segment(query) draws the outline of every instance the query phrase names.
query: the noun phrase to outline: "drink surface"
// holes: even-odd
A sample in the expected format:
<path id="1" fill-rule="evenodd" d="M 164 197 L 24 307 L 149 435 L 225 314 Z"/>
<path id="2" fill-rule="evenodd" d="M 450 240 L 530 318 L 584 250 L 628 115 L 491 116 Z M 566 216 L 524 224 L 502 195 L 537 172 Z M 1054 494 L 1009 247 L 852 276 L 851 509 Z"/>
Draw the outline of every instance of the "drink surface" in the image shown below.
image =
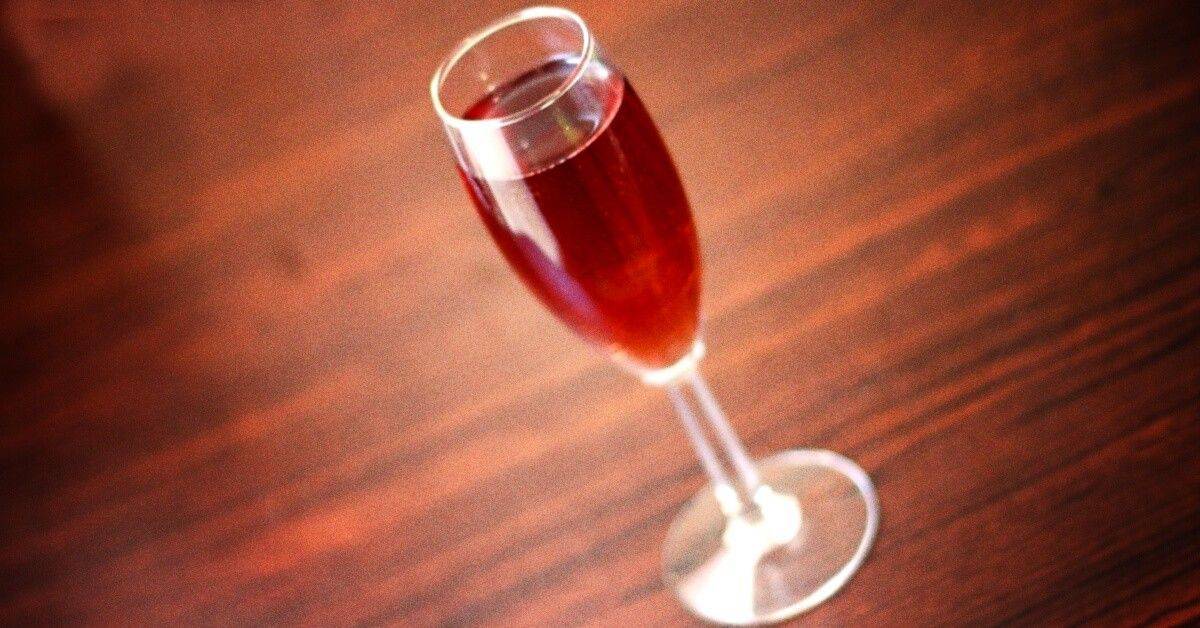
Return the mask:
<path id="1" fill-rule="evenodd" d="M 512 179 L 485 179 L 459 170 L 488 230 L 512 267 L 545 305 L 580 335 L 640 367 L 655 369 L 672 364 L 690 351 L 698 328 L 700 273 L 697 239 L 687 198 L 664 142 L 636 93 L 626 81 L 607 111 L 616 111 L 592 138 L 581 138 L 577 151 L 554 164 Z M 563 84 L 572 66 L 554 61 L 501 86 L 466 111 L 463 118 L 480 119 L 505 116 L 530 105 Z M 513 159 L 520 164 L 521 142 L 535 139 L 514 138 Z M 571 133 L 568 123 L 559 132 Z"/>

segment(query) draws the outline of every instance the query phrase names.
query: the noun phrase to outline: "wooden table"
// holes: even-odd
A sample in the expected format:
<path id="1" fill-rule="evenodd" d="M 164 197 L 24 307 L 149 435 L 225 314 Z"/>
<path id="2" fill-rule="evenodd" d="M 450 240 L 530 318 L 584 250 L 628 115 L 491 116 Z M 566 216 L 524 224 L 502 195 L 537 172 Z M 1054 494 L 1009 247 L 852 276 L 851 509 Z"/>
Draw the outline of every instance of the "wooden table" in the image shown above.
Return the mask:
<path id="1" fill-rule="evenodd" d="M 660 582 L 659 547 L 671 516 L 703 480 L 664 397 L 612 368 L 550 319 L 507 270 L 462 193 L 427 96 L 427 77 L 452 42 L 513 3 L 124 4 L 12 2 L 4 5 L 0 47 L 0 418 L 0 623 L 368 624 L 692 624 Z M 1200 616 L 1200 19 L 1193 4 L 831 3 L 666 2 L 576 4 L 640 90 L 673 148 L 694 204 L 706 259 L 707 375 L 751 449 L 759 455 L 795 446 L 829 447 L 857 459 L 876 479 L 883 507 L 882 532 L 865 566 L 839 595 L 803 619 L 814 624 L 1180 622 Z"/>

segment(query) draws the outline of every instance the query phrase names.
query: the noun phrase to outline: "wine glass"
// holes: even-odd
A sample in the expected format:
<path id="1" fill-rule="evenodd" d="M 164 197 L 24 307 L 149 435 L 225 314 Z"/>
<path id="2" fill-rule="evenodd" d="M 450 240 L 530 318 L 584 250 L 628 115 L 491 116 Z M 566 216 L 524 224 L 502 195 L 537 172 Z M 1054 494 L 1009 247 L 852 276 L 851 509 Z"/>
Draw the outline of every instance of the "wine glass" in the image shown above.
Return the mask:
<path id="1" fill-rule="evenodd" d="M 501 18 L 459 42 L 430 81 L 432 99 L 454 153 L 461 178 L 491 236 L 524 283 L 563 322 L 646 383 L 666 390 L 711 482 L 687 503 L 669 528 L 663 554 L 664 579 L 688 609 L 705 619 L 731 625 L 782 620 L 815 606 L 837 591 L 862 563 L 876 533 L 880 514 L 873 484 L 863 469 L 843 456 L 823 450 L 791 450 L 752 462 L 697 369 L 705 350 L 700 331 L 700 260 L 690 206 L 670 155 L 643 103 L 619 69 L 604 55 L 584 21 L 566 8 L 534 7 Z"/>

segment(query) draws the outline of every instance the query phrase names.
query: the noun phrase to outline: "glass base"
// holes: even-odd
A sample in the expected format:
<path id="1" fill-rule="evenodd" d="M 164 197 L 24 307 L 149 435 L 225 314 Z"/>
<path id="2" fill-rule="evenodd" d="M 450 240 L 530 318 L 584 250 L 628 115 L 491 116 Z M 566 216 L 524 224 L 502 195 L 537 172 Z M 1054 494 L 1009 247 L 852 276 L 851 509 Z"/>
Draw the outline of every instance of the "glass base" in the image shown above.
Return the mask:
<path id="1" fill-rule="evenodd" d="M 854 462 L 836 453 L 820 450 L 792 450 L 777 454 L 756 463 L 762 482 L 753 499 L 758 506 L 754 513 L 726 516 L 719 501 L 728 505 L 730 495 L 720 494 L 711 485 L 698 493 L 675 518 L 669 530 L 664 549 L 664 580 L 688 609 L 700 617 L 716 623 L 742 625 L 781 621 L 815 607 L 841 588 L 862 563 L 877 533 L 880 512 L 874 486 L 865 472 Z"/>

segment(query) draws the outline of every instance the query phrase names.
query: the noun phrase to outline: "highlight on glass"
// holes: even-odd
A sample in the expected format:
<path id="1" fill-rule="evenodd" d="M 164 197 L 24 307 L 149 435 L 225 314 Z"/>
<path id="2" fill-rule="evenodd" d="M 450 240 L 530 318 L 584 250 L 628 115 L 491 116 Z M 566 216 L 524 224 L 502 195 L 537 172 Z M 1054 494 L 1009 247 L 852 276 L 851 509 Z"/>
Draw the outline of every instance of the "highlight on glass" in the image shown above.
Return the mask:
<path id="1" fill-rule="evenodd" d="M 810 449 L 790 450 L 752 461 L 697 369 L 705 352 L 700 315 L 701 261 L 691 209 L 670 154 L 652 118 L 627 78 L 605 55 L 580 16 L 563 8 L 534 7 L 505 16 L 462 40 L 437 70 L 430 85 L 433 105 L 443 125 L 465 187 L 491 237 L 522 281 L 563 323 L 649 385 L 662 388 L 669 397 L 710 481 L 678 514 L 668 530 L 663 553 L 664 580 L 688 609 L 707 620 L 729 624 L 751 624 L 785 619 L 821 603 L 840 588 L 863 562 L 878 529 L 879 509 L 872 481 L 857 464 L 833 452 Z"/>

